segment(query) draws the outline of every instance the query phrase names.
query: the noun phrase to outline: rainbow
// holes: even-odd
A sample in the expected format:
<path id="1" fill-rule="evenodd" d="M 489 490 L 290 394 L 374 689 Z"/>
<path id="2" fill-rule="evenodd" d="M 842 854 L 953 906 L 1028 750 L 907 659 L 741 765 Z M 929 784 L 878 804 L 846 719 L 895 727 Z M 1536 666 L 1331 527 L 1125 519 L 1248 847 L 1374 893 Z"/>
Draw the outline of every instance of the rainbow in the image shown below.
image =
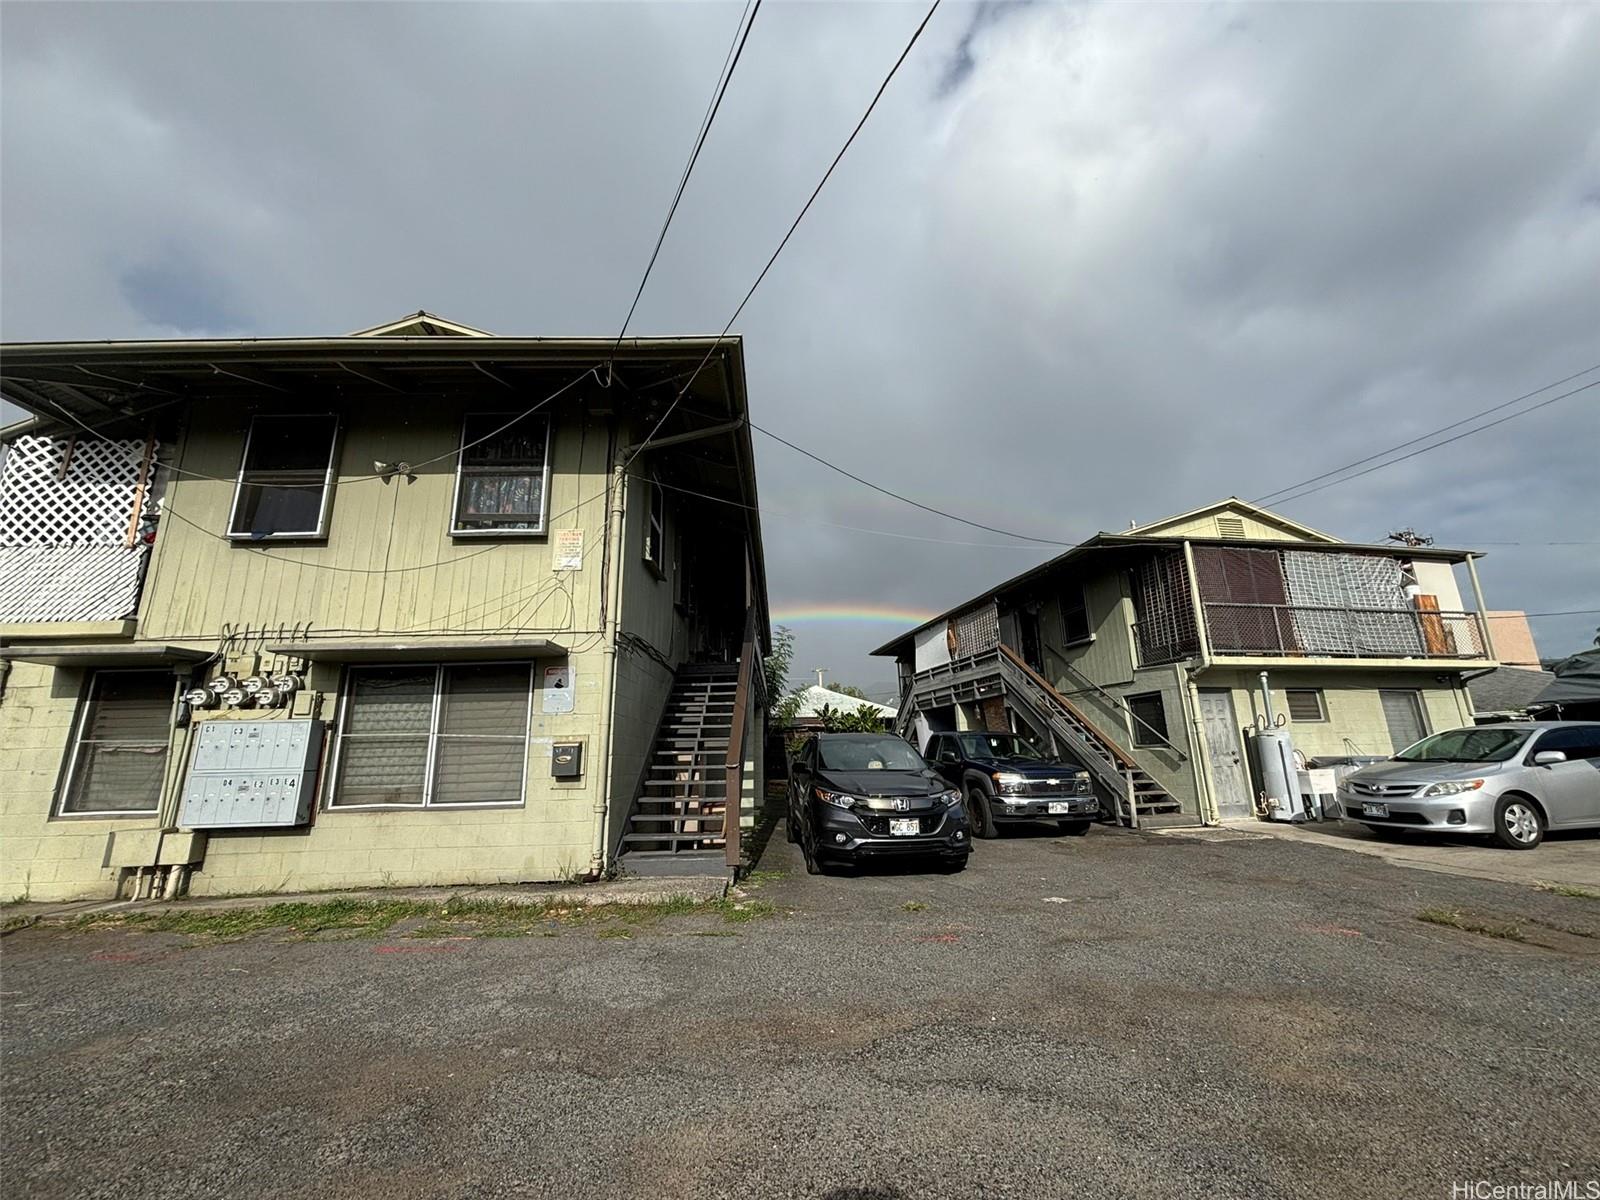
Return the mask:
<path id="1" fill-rule="evenodd" d="M 908 629 L 923 624 L 938 614 L 924 609 L 878 605 L 795 605 L 780 606 L 772 611 L 771 619 L 776 624 L 837 622 L 838 623 L 870 623 L 891 624 Z"/>

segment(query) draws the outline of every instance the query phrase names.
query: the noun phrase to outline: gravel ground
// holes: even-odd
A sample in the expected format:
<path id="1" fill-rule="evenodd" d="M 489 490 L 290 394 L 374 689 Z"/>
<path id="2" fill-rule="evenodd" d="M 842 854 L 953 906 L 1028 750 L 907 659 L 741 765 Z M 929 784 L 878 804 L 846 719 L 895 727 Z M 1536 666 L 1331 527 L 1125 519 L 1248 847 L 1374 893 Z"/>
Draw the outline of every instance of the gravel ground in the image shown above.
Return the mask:
<path id="1" fill-rule="evenodd" d="M 1515 1183 L 1600 1178 L 1600 902 L 1393 866 L 1319 846 L 1240 836 L 1172 837 L 1096 829 L 1085 839 L 1023 834 L 982 845 L 964 875 L 911 871 L 812 879 L 780 837 L 749 888 L 784 914 L 734 925 L 713 914 L 674 917 L 626 938 L 579 926 L 527 938 L 290 940 L 270 934 L 219 946 L 169 934 L 28 929 L 4 939 L 4 1194 L 20 1196 L 306 1197 L 473 1196 L 825 1197 L 829 1200 L 1058 1196 L 1441 1197 L 1458 1181 Z M 1519 934 L 1520 942 L 1417 920 L 1428 909 Z"/>

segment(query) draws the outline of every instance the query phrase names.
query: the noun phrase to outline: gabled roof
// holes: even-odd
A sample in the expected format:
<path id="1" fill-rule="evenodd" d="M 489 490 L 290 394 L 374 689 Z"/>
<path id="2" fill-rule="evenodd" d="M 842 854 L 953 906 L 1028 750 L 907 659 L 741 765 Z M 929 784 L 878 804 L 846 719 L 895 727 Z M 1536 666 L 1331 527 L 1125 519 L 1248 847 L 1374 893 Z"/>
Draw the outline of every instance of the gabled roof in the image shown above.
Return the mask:
<path id="1" fill-rule="evenodd" d="M 486 337 L 495 336 L 486 331 L 454 322 L 423 310 L 395 321 L 356 331 L 347 336 L 356 337 L 405 336 L 453 336 Z"/>
<path id="2" fill-rule="evenodd" d="M 897 711 L 894 707 L 842 693 L 816 685 L 811 685 L 801 690 L 795 716 L 803 718 L 817 717 L 824 705 L 836 712 L 853 713 L 864 707 L 882 717 L 893 718 Z"/>
<path id="3" fill-rule="evenodd" d="M 1129 536 L 1158 536 L 1175 534 L 1181 529 L 1192 536 L 1199 532 L 1192 527 L 1208 518 L 1232 516 L 1250 519 L 1305 540 L 1336 543 L 1342 540 L 1233 495 L 1207 505 L 1149 523 L 1133 527 L 1125 532 Z"/>

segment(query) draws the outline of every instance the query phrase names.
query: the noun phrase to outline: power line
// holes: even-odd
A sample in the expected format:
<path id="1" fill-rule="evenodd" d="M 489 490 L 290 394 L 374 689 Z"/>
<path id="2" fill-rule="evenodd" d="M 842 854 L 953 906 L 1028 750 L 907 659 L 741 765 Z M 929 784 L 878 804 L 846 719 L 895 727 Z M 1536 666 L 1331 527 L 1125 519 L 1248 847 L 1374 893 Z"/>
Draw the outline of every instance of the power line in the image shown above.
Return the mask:
<path id="1" fill-rule="evenodd" d="M 879 86 L 871 101 L 774 251 L 726 323 L 694 373 L 627 461 L 629 466 L 654 438 L 710 359 L 718 343 L 728 332 L 764 280 L 846 153 L 868 120 L 885 91 L 927 26 L 943 0 L 934 1 Z"/>
<path id="2" fill-rule="evenodd" d="M 1030 542 L 1053 546 L 1076 547 L 1081 544 L 1032 536 L 973 521 L 923 503 L 874 483 L 752 422 L 752 428 L 808 458 L 850 479 L 884 495 L 916 508 L 977 529 Z"/>
<path id="3" fill-rule="evenodd" d="M 460 454 L 499 435 L 572 389 L 586 377 L 592 375 L 600 382 L 599 367 L 605 364 L 598 363 L 583 369 L 579 374 L 509 420 L 485 434 L 434 457 L 414 464 L 406 464 L 412 472 Z M 161 463 L 160 468 L 172 474 L 215 482 L 238 484 L 238 477 L 222 477 Z M 106 433 L 87 424 L 69 410 L 53 401 L 48 401 L 50 407 L 88 433 L 102 440 L 115 442 Z M 341 486 L 386 479 L 384 474 L 374 473 L 334 481 Z M 274 489 L 323 489 L 324 483 L 273 483 Z"/>
<path id="4" fill-rule="evenodd" d="M 1275 505 L 1289 503 L 1337 485 L 1342 484 L 1408 460 L 1531 413 L 1574 395 L 1600 386 L 1600 379 L 1555 396 L 1523 409 L 1425 446 L 1398 457 L 1377 463 L 1361 471 L 1302 490 L 1274 501 Z"/>
<path id="5" fill-rule="evenodd" d="M 1274 490 L 1253 501 L 1258 504 L 1274 502 L 1274 498 L 1372 461 L 1421 442 L 1507 408 L 1600 369 L 1599 363 L 1559 380 L 1436 429 L 1294 484 Z"/>
<path id="6" fill-rule="evenodd" d="M 711 98 L 645 270 L 606 364 L 609 378 L 616 354 L 639 303 L 662 248 L 667 233 L 730 82 L 761 6 L 762 0 L 755 0 L 752 11 L 750 0 L 746 0 Z"/>

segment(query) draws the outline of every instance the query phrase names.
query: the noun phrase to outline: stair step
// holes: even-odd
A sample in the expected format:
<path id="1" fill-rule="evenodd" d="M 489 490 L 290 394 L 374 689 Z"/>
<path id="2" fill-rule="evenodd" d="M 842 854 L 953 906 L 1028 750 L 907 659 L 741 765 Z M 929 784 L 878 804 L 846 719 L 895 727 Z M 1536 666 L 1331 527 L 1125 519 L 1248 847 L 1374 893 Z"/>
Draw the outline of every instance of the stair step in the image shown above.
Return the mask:
<path id="1" fill-rule="evenodd" d="M 706 823 L 715 821 L 720 831 L 722 811 L 713 813 L 647 813 L 635 812 L 630 819 L 632 823 L 664 824 L 688 822 L 692 821 Z"/>
<path id="2" fill-rule="evenodd" d="M 675 845 L 713 841 L 722 842 L 721 832 L 700 833 L 646 832 L 625 834 L 622 840 L 625 845 L 644 843 L 662 843 Z"/>

